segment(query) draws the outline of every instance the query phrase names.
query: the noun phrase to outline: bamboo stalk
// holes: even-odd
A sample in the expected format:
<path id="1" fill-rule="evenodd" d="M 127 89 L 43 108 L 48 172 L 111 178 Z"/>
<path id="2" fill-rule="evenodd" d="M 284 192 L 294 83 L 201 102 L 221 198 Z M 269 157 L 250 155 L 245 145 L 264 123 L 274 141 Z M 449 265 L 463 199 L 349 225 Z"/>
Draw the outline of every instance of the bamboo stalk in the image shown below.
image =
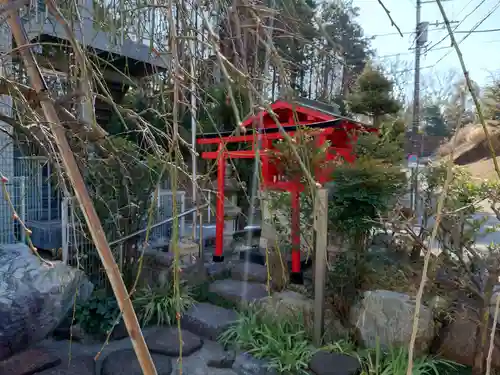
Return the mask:
<path id="1" fill-rule="evenodd" d="M 52 101 L 31 48 L 20 48 L 19 52 L 25 65 L 32 84 L 39 97 L 43 112 L 50 127 L 59 150 L 65 171 L 72 186 L 83 213 L 91 235 L 101 259 L 121 310 L 126 327 L 142 370 L 145 375 L 158 375 L 140 328 L 139 323 L 120 273 L 118 266 L 114 259 L 96 211 L 85 185 L 84 181 L 70 147 L 63 128 Z M 14 38 L 18 46 L 28 46 L 29 42 L 24 28 L 22 24 L 17 11 L 9 10 L 7 21 L 11 29 Z M 9 5 L 9 0 L 1 0 L 2 5 Z"/>

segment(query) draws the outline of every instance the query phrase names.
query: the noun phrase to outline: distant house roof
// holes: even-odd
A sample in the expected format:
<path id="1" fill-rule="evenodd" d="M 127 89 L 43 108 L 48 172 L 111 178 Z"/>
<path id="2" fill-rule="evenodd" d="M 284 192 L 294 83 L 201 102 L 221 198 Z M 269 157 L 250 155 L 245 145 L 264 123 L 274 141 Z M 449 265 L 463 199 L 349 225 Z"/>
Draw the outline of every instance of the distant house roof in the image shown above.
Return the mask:
<path id="1" fill-rule="evenodd" d="M 332 115 L 336 117 L 340 115 L 340 107 L 336 104 L 328 104 L 320 101 L 299 97 L 293 101 L 304 107 L 320 111 L 324 113 Z"/>

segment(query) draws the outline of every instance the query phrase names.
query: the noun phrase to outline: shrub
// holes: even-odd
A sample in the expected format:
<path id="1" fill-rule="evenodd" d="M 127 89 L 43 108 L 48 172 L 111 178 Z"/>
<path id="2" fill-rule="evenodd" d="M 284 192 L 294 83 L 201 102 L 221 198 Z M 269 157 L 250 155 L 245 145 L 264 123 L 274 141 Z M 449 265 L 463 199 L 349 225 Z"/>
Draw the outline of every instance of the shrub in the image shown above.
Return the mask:
<path id="1" fill-rule="evenodd" d="M 154 287 L 148 286 L 139 290 L 133 303 L 142 326 L 146 326 L 153 322 L 157 325 L 170 325 L 174 324 L 179 313 L 181 315 L 192 305 L 193 301 L 190 291 L 184 282 L 179 284 L 179 295 L 176 294 L 175 287 L 172 279 L 162 284 Z"/>
<path id="2" fill-rule="evenodd" d="M 408 363 L 408 350 L 405 348 L 395 348 L 385 351 L 381 350 L 379 345 L 376 349 L 365 350 L 357 353 L 354 344 L 345 340 L 324 346 L 322 350 L 350 355 L 358 357 L 362 368 L 361 375 L 406 375 Z M 412 375 L 441 375 L 445 373 L 459 373 L 459 369 L 463 366 L 450 361 L 429 356 L 414 358 Z"/>
<path id="3" fill-rule="evenodd" d="M 398 348 L 384 352 L 379 349 L 368 351 L 360 356 L 360 360 L 363 368 L 362 375 L 406 375 L 408 364 L 408 350 L 405 348 Z M 412 373 L 414 375 L 439 375 L 446 370 L 455 370 L 461 366 L 450 361 L 429 356 L 414 358 Z"/>
<path id="4" fill-rule="evenodd" d="M 114 324 L 119 314 L 119 308 L 115 297 L 107 294 L 104 289 L 94 291 L 90 298 L 83 304 L 76 306 L 75 319 L 84 331 L 91 334 L 96 334 L 103 335 L 107 334 Z"/>
<path id="5" fill-rule="evenodd" d="M 255 307 L 252 307 L 241 312 L 238 321 L 220 336 L 219 341 L 226 346 L 234 345 L 239 349 L 247 352 L 256 358 L 267 360 L 269 368 L 282 374 L 305 374 L 314 351 L 308 340 L 304 325 L 304 319 L 297 318 L 278 317 Z"/>

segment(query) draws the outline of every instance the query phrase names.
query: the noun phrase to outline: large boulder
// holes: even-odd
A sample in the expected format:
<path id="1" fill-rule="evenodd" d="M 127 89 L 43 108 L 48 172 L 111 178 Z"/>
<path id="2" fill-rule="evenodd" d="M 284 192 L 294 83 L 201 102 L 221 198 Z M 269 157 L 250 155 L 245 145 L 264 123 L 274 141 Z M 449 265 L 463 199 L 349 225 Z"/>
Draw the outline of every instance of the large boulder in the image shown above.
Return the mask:
<path id="1" fill-rule="evenodd" d="M 366 347 L 371 348 L 376 348 L 378 338 L 381 347 L 386 349 L 403 345 L 407 345 L 411 337 L 415 307 L 415 301 L 406 294 L 383 290 L 365 292 L 362 300 L 355 306 L 351 310 L 351 323 L 356 326 L 361 340 Z M 420 305 L 420 315 L 415 348 L 418 353 L 427 353 L 435 335 L 435 326 L 433 314 L 430 308 L 424 305 Z"/>
<path id="2" fill-rule="evenodd" d="M 75 302 L 75 294 L 78 289 L 79 302 L 87 299 L 91 294 L 93 287 L 82 271 L 72 268 L 61 262 L 53 262 L 53 268 L 44 264 L 23 244 L 14 244 L 10 245 L 0 245 L 0 361 L 18 352 L 43 339 L 59 325 Z"/>
<path id="3" fill-rule="evenodd" d="M 478 323 L 481 319 L 479 312 L 478 304 L 473 300 L 465 300 L 455 304 L 452 310 L 453 312 L 452 318 L 449 323 L 443 327 L 439 333 L 439 345 L 437 351 L 439 355 L 447 359 L 466 366 L 473 366 L 475 353 L 477 344 L 477 333 Z M 500 345 L 497 344 L 500 340 L 500 333 L 497 331 L 492 358 L 492 368 L 496 369 L 500 369 Z M 490 326 L 487 335 L 486 349 L 489 350 L 492 321 L 490 321 Z"/>

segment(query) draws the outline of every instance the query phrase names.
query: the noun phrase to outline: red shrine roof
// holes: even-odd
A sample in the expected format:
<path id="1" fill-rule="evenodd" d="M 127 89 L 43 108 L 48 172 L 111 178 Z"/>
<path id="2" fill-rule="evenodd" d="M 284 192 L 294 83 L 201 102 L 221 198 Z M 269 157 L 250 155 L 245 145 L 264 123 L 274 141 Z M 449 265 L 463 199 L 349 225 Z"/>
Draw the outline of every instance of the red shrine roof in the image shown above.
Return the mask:
<path id="1" fill-rule="evenodd" d="M 244 120 L 241 126 L 247 129 L 246 135 L 235 136 L 234 131 L 222 132 L 197 135 L 198 144 L 215 144 L 223 142 L 249 142 L 254 140 L 253 132 L 269 134 L 268 138 L 281 138 L 280 131 L 275 121 L 277 119 L 286 132 L 295 132 L 298 126 L 306 126 L 309 128 L 344 128 L 346 131 L 356 129 L 374 130 L 372 126 L 342 116 L 336 113 L 338 109 L 331 105 L 317 101 L 300 98 L 292 102 L 281 100 L 274 102 L 271 106 L 274 116 L 266 110 L 259 113 Z M 262 123 L 262 127 L 258 126 Z"/>

